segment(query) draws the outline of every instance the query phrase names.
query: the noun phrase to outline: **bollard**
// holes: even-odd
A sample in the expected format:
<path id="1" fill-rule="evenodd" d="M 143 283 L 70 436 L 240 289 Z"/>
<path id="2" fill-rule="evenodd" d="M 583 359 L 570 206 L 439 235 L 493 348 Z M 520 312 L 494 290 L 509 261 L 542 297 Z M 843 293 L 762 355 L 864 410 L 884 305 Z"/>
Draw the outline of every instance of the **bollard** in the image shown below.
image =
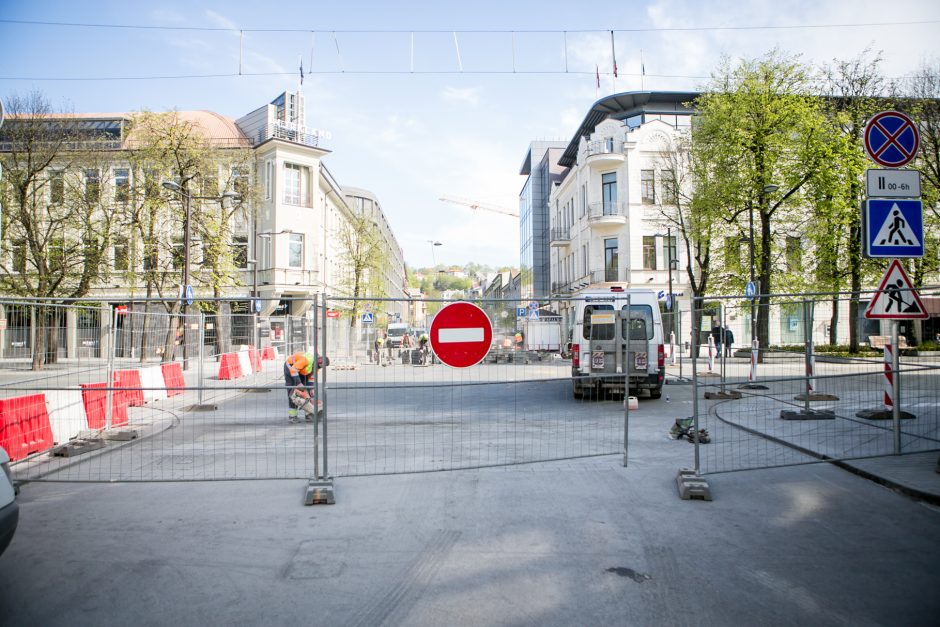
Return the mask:
<path id="1" fill-rule="evenodd" d="M 713 336 L 709 335 L 708 340 L 708 350 L 707 348 L 708 361 L 707 359 L 709 373 L 713 372 L 714 364 L 715 350 L 716 348 Z"/>
<path id="2" fill-rule="evenodd" d="M 677 361 L 676 352 L 675 336 L 675 332 L 671 330 L 669 339 L 670 351 L 670 361 L 671 365 L 676 365 Z"/>
<path id="3" fill-rule="evenodd" d="M 757 367 L 759 356 L 759 341 L 753 337 L 752 343 L 750 369 L 748 376 L 748 383 L 738 386 L 742 389 L 761 390 L 768 390 L 767 386 L 757 383 Z"/>

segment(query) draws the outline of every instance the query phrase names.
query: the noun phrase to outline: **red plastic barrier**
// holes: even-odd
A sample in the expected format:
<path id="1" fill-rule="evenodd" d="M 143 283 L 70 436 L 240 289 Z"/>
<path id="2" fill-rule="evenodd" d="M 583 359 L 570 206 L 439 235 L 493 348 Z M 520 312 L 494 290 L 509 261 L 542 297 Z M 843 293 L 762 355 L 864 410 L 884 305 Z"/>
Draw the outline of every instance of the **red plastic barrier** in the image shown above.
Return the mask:
<path id="1" fill-rule="evenodd" d="M 249 359 L 252 365 L 254 373 L 261 372 L 262 367 L 260 354 L 256 347 L 252 345 L 248 345 Z"/>
<path id="2" fill-rule="evenodd" d="M 218 378 L 220 380 L 224 380 L 237 379 L 242 377 L 242 372 L 237 353 L 230 353 L 228 354 L 222 354 L 221 357 Z"/>
<path id="3" fill-rule="evenodd" d="M 0 400 L 0 444 L 7 452 L 11 460 L 15 461 L 49 448 L 53 446 L 53 436 L 44 393 L 11 398 Z"/>
<path id="4" fill-rule="evenodd" d="M 167 395 L 171 397 L 176 395 L 183 394 L 183 390 L 179 388 L 185 388 L 185 382 L 182 371 L 181 364 L 177 362 L 162 364 L 162 371 L 164 380 L 167 390 Z"/>
<path id="5" fill-rule="evenodd" d="M 82 384 L 82 394 L 87 422 L 89 429 L 104 429 L 106 425 L 106 407 L 108 390 L 102 389 L 107 387 L 106 382 Z M 128 402 L 126 391 L 121 390 L 115 392 L 112 398 L 112 427 L 128 424 Z"/>
<path id="6" fill-rule="evenodd" d="M 127 388 L 116 393 L 116 397 L 123 393 L 128 402 L 129 406 L 143 406 L 145 403 L 140 376 L 139 370 L 116 370 L 114 373 L 114 388 Z"/>
<path id="7" fill-rule="evenodd" d="M 276 356 L 275 351 L 273 346 L 269 346 L 261 348 L 261 357 L 263 361 L 271 360 L 275 360 Z"/>

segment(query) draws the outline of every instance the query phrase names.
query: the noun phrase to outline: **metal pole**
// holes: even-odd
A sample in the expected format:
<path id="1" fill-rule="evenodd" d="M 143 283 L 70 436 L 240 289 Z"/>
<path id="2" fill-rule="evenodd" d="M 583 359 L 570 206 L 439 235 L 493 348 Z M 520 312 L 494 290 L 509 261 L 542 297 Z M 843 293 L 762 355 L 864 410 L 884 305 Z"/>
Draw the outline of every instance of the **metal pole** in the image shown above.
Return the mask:
<path id="1" fill-rule="evenodd" d="M 812 318 L 812 302 L 808 300 L 804 300 L 803 304 L 804 324 L 805 356 L 805 370 L 806 374 L 805 387 L 804 412 L 810 414 L 810 397 L 812 393 L 812 386 L 811 381 L 812 367 L 811 362 L 813 349 L 811 324 Z"/>
<path id="2" fill-rule="evenodd" d="M 327 378 L 327 369 L 322 367 L 321 386 L 323 405 L 323 477 L 329 477 L 328 466 L 328 419 L 327 396 L 327 388 L 326 384 Z M 325 292 L 322 296 L 321 316 L 323 325 L 323 345 L 326 346 L 327 338 L 327 319 L 326 315 L 327 309 L 327 303 Z M 324 363 L 328 356 L 324 349 Z"/>
<path id="3" fill-rule="evenodd" d="M 201 312 L 200 317 L 199 342 L 198 353 L 198 396 L 197 405 L 203 405 L 204 371 L 204 356 L 205 334 L 205 314 Z"/>
<path id="4" fill-rule="evenodd" d="M 698 399 L 697 362 L 697 355 L 692 354 L 692 380 L 693 416 L 694 442 L 694 472 L 697 477 L 700 473 L 700 456 L 698 431 L 699 427 L 698 417 L 699 405 Z M 694 346 L 695 325 L 692 325 L 692 330 L 690 334 L 691 346 Z M 694 316 L 695 299 L 692 300 L 693 316 Z"/>
<path id="5" fill-rule="evenodd" d="M 626 325 L 621 320 L 621 329 L 626 328 L 626 353 L 623 366 L 624 368 L 624 441 L 624 453 L 623 466 L 628 467 L 629 418 L 630 392 L 630 357 L 631 339 L 632 335 L 631 330 L 632 315 L 631 306 L 631 298 L 629 294 L 627 296 L 627 310 Z M 618 337 L 615 329 L 614 338 Z M 593 324 L 592 326 L 592 337 L 593 335 Z"/>
<path id="6" fill-rule="evenodd" d="M 719 344 L 721 353 L 720 358 L 720 392 L 725 394 L 726 372 L 726 358 L 725 360 L 726 349 L 725 314 L 724 302 L 719 304 L 719 338 L 720 344 Z"/>
<path id="7" fill-rule="evenodd" d="M 679 380 L 683 380 L 683 364 L 682 355 L 684 351 L 680 350 L 679 359 L 678 357 L 679 367 Z M 678 319 L 678 331 L 677 336 L 681 339 L 682 332 L 681 331 L 681 314 Z M 674 306 L 676 307 L 676 312 L 678 315 L 680 311 L 678 302 L 674 302 Z M 675 347 L 672 348 L 675 350 Z"/>
<path id="8" fill-rule="evenodd" d="M 319 412 L 319 403 L 320 399 L 319 394 L 319 370 L 320 372 L 319 363 L 320 353 L 318 343 L 319 338 L 317 320 L 318 297 L 315 295 L 313 305 L 313 319 L 312 340 L 314 363 L 313 367 L 314 389 L 313 399 L 315 412 L 314 417 L 314 478 L 319 480 L 322 476 L 319 469 L 319 432 L 318 425 L 320 417 Z"/>
<path id="9" fill-rule="evenodd" d="M 189 367 L 188 358 L 188 350 L 186 338 L 187 334 L 187 326 L 189 317 L 190 309 L 188 297 L 188 292 L 190 276 L 191 220 L 191 196 L 187 189 L 185 190 L 180 190 L 184 197 L 185 208 L 184 231 L 184 247 L 183 280 L 182 296 L 183 300 L 183 369 L 187 371 Z"/>
<path id="10" fill-rule="evenodd" d="M 901 414 L 900 405 L 900 369 L 899 356 L 900 352 L 899 347 L 899 324 L 897 320 L 891 320 L 892 363 L 893 379 L 892 378 L 893 394 L 893 403 L 892 412 L 894 443 L 894 454 L 899 455 L 901 452 L 901 439 L 900 418 Z"/>
<path id="11" fill-rule="evenodd" d="M 754 239 L 753 206 L 749 204 L 749 270 L 750 282 L 754 285 L 755 277 L 755 262 Z M 751 335 L 752 347 L 757 333 L 756 316 L 755 303 L 757 294 L 750 299 L 751 325 Z"/>
<path id="12" fill-rule="evenodd" d="M 110 389 L 113 387 L 113 376 L 115 352 L 116 336 L 117 308 L 115 307 L 112 312 L 111 328 L 110 333 L 111 334 L 110 349 L 108 359 L 106 390 L 106 410 L 105 431 L 111 430 L 112 425 L 113 403 L 113 398 L 114 390 Z"/>
<path id="13" fill-rule="evenodd" d="M 671 227 L 667 227 L 667 243 L 668 257 L 667 261 L 668 267 L 668 284 L 667 303 L 669 303 L 669 329 L 670 333 L 675 333 L 675 319 L 676 303 L 673 294 L 672 269 L 674 261 L 673 256 L 674 250 L 672 244 Z M 675 348 L 673 345 L 672 349 L 674 352 Z"/>

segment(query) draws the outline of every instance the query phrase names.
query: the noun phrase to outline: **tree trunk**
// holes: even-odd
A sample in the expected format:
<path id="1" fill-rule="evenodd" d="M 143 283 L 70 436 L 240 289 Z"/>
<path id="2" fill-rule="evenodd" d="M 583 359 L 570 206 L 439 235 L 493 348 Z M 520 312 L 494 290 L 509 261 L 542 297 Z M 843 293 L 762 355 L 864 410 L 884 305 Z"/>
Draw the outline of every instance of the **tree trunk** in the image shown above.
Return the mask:
<path id="1" fill-rule="evenodd" d="M 759 266 L 759 278 L 760 294 L 757 319 L 757 331 L 760 348 L 758 355 L 758 361 L 763 362 L 764 352 L 769 345 L 770 294 L 772 289 L 771 280 L 771 248 L 772 244 L 771 237 L 771 217 L 760 211 L 761 231 L 760 239 L 761 243 Z"/>
<path id="2" fill-rule="evenodd" d="M 32 336 L 32 371 L 38 371 L 43 370 L 45 354 L 45 333 L 44 314 L 43 307 L 33 304 L 31 316 Z"/>
<path id="3" fill-rule="evenodd" d="M 832 313 L 830 321 L 829 340 L 830 345 L 834 345 L 838 344 L 838 330 L 839 308 L 839 297 L 838 293 L 835 293 L 832 298 Z"/>

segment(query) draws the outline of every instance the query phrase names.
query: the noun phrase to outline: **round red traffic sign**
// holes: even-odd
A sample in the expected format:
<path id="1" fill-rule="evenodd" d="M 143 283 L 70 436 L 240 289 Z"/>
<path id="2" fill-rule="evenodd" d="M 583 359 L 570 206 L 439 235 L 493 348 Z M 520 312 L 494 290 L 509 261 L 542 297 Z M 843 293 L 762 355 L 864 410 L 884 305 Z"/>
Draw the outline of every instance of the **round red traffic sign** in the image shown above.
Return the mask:
<path id="1" fill-rule="evenodd" d="M 916 155 L 919 145 L 919 133 L 917 127 L 909 116 L 897 111 L 882 111 L 873 116 L 866 125 L 864 136 L 865 149 L 870 158 L 882 166 L 892 168 L 902 167 L 911 161 Z"/>
<path id="2" fill-rule="evenodd" d="M 455 368 L 466 368 L 477 364 L 483 360 L 490 348 L 492 339 L 492 325 L 486 313 L 477 305 L 467 302 L 455 302 L 445 306 L 435 315 L 430 328 L 430 341 L 433 352 L 441 362 Z"/>

